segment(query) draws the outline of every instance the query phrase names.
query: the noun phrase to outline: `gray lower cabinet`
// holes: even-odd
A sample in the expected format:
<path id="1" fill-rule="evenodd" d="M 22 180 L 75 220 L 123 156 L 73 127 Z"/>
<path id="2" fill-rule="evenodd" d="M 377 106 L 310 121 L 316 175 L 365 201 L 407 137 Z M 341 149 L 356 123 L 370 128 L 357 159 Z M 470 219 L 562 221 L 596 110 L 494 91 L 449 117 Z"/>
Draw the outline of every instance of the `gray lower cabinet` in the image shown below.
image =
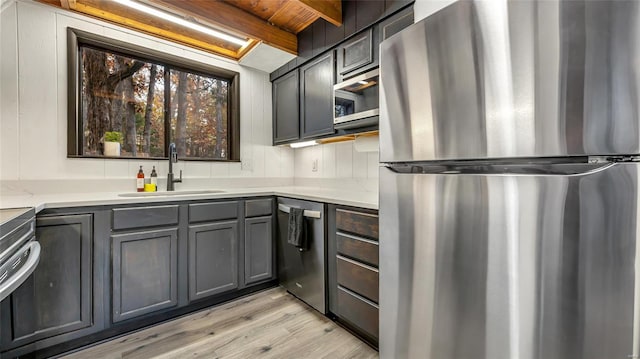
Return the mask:
<path id="1" fill-rule="evenodd" d="M 379 318 L 378 311 L 379 285 L 378 281 L 379 273 L 379 260 L 378 239 L 379 227 L 377 211 L 357 208 L 330 205 L 328 215 L 328 264 L 329 310 L 341 322 L 359 334 L 373 345 L 377 347 L 379 332 Z"/>
<path id="2" fill-rule="evenodd" d="M 196 225 L 190 225 L 189 230 L 189 300 L 193 301 L 238 288 L 238 220 Z"/>
<path id="3" fill-rule="evenodd" d="M 42 247 L 40 262 L 34 274 L 10 296 L 0 303 L 0 357 L 12 358 L 32 355 L 36 357 L 54 355 L 105 335 L 112 335 L 201 308 L 251 292 L 252 288 L 264 288 L 273 284 L 275 263 L 273 210 L 274 202 L 272 196 L 247 199 L 229 199 L 218 201 L 181 202 L 146 205 L 90 207 L 83 209 L 49 209 L 37 216 L 36 236 Z"/>
<path id="4" fill-rule="evenodd" d="M 90 331 L 94 331 L 93 304 L 92 290 L 93 282 L 92 270 L 93 218 L 91 214 L 54 216 L 37 219 L 36 235 L 41 247 L 41 255 L 39 264 L 31 277 L 25 282 L 8 298 L 2 302 L 2 349 L 6 350 L 48 338 L 46 345 L 38 345 L 43 347 L 59 343 L 85 335 Z"/>
<path id="5" fill-rule="evenodd" d="M 273 232 L 273 216 L 263 216 L 265 217 L 247 218 L 245 221 L 245 232 L 244 245 L 245 255 L 245 284 L 249 284 L 273 278 L 273 249 L 274 243 L 272 234 Z"/>
<path id="6" fill-rule="evenodd" d="M 178 276 L 178 228 L 170 228 L 169 229 L 151 230 L 122 234 L 112 235 L 112 319 L 114 323 L 177 305 L 178 288 L 177 284 Z"/>

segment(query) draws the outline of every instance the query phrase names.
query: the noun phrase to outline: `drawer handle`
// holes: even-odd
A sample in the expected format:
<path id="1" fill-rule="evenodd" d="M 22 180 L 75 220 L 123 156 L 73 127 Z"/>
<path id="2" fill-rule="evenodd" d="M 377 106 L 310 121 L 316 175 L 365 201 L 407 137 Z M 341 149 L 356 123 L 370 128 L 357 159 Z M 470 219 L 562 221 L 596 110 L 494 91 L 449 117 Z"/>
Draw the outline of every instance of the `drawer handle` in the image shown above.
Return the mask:
<path id="1" fill-rule="evenodd" d="M 336 212 L 340 212 L 352 214 L 362 216 L 366 216 L 376 218 L 380 217 L 379 216 L 375 214 L 366 213 L 362 212 L 358 212 L 344 209 L 336 209 Z"/>
<path id="2" fill-rule="evenodd" d="M 368 304 L 377 309 L 379 309 L 379 305 L 366 298 L 338 284 L 338 289 Z"/>
<path id="3" fill-rule="evenodd" d="M 303 215 L 308 218 L 320 219 L 321 217 L 321 212 L 319 211 L 308 210 L 304 210 Z M 283 212 L 286 213 L 290 213 L 290 207 L 282 204 L 278 204 L 278 209 Z"/>
<path id="4" fill-rule="evenodd" d="M 375 241 L 368 239 L 354 236 L 343 232 L 339 230 L 335 232 L 337 233 L 336 234 L 340 236 L 358 241 L 370 244 L 377 246 L 379 245 L 377 241 Z"/>
<path id="5" fill-rule="evenodd" d="M 345 257 L 339 254 L 337 254 L 336 257 L 337 258 L 344 261 L 363 268 L 366 269 L 367 269 L 376 273 L 379 273 L 379 270 L 376 268 L 359 262 Z"/>

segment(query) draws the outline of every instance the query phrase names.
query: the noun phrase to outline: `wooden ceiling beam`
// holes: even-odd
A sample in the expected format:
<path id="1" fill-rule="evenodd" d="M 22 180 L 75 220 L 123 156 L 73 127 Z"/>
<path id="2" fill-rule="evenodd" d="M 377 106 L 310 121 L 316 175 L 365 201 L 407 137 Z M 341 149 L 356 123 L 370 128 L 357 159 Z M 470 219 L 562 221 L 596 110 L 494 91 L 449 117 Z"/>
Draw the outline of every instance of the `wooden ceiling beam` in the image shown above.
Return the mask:
<path id="1" fill-rule="evenodd" d="M 64 9 L 71 10 L 75 10 L 76 8 L 76 0 L 60 0 L 61 5 Z"/>
<path id="2" fill-rule="evenodd" d="M 112 1 L 96 0 L 80 0 L 75 2 L 75 7 L 74 11 L 80 13 L 96 18 L 107 21 L 159 37 L 171 41 L 236 60 L 240 59 L 245 53 L 258 44 L 258 41 L 252 39 L 246 45 L 242 47 L 220 40 L 215 39 L 197 32 L 142 14 L 137 14 L 125 8 L 119 7 L 118 4 Z M 58 7 L 63 8 L 61 0 L 37 0 L 37 1 Z"/>
<path id="3" fill-rule="evenodd" d="M 194 18 L 223 28 L 229 31 L 241 34 L 247 37 L 259 40 L 267 44 L 287 52 L 297 55 L 297 36 L 281 29 L 260 18 L 222 1 L 200 0 L 152 0 L 151 2 L 159 6 L 176 11 Z"/>
<path id="4" fill-rule="evenodd" d="M 290 1 L 283 4 L 268 20 L 271 23 L 288 30 L 296 34 L 298 33 L 318 19 L 318 15 L 314 10 L 309 10 L 303 5 L 296 1 Z"/>
<path id="5" fill-rule="evenodd" d="M 322 18 L 336 26 L 342 26 L 342 13 L 341 0 L 320 0 L 322 1 L 314 0 L 291 0 L 298 2 L 308 9 L 318 14 L 318 16 Z"/>

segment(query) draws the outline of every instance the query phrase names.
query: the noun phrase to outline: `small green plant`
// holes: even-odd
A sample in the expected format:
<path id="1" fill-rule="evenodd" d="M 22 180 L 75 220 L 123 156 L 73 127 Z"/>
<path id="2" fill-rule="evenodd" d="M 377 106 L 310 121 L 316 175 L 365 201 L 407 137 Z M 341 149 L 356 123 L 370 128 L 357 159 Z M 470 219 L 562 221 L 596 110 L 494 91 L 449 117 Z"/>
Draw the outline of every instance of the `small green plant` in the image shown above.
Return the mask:
<path id="1" fill-rule="evenodd" d="M 112 132 L 105 132 L 105 136 L 104 137 L 106 142 L 118 142 L 122 144 L 123 140 L 123 136 L 121 132 L 114 131 Z"/>

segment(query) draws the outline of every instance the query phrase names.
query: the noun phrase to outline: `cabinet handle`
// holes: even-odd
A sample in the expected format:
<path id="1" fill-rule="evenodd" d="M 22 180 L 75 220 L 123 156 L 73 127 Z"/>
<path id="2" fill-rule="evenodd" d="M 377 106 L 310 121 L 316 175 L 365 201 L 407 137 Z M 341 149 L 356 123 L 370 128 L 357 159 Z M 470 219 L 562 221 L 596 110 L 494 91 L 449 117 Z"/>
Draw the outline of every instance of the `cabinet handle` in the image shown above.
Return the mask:
<path id="1" fill-rule="evenodd" d="M 320 219 L 321 217 L 321 211 L 304 210 L 303 215 L 308 218 Z M 283 212 L 286 213 L 290 213 L 290 207 L 282 204 L 278 204 L 278 209 Z"/>

